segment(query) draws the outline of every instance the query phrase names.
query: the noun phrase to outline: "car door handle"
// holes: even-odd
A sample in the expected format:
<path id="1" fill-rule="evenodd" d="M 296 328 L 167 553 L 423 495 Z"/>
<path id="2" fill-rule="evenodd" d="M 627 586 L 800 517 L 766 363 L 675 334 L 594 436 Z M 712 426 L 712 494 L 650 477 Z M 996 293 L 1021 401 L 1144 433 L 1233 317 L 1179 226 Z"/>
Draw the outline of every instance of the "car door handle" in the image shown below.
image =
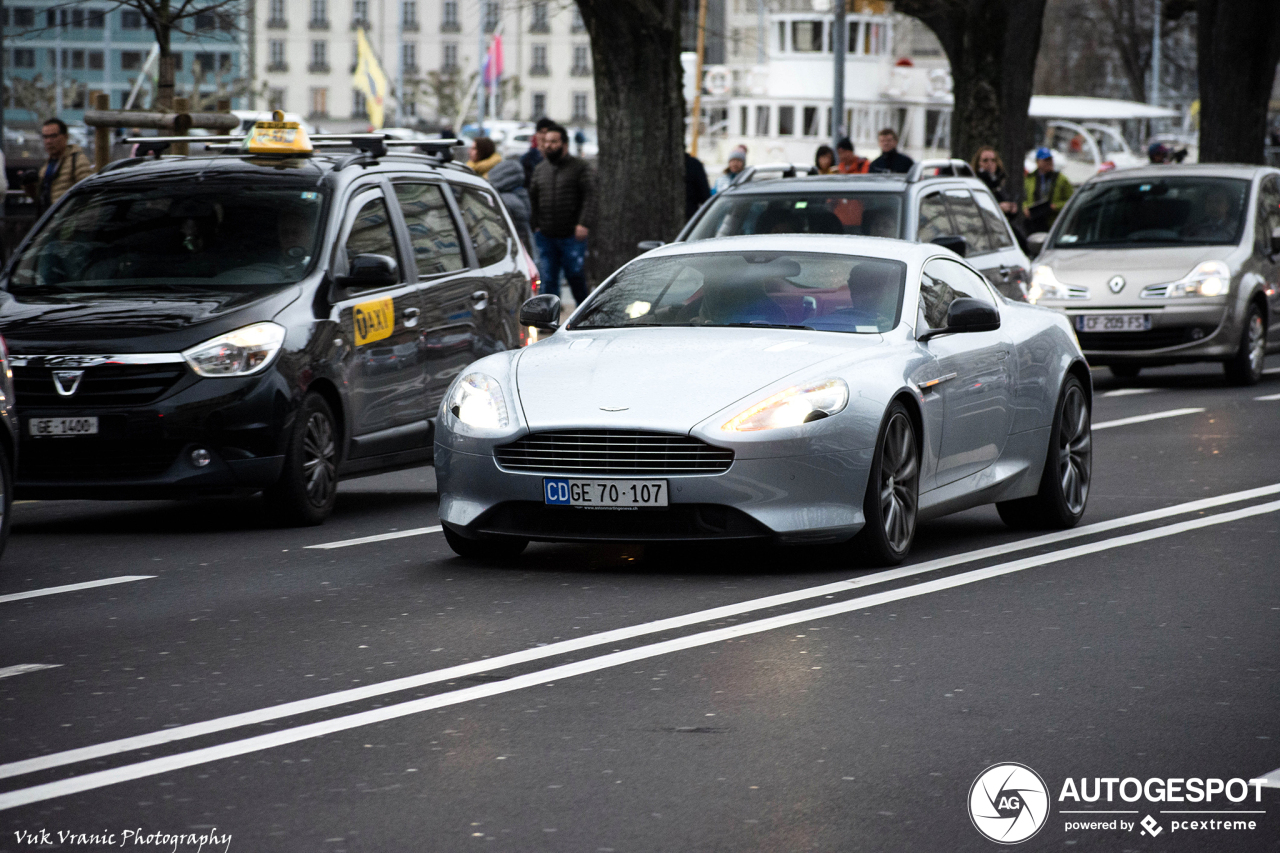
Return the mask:
<path id="1" fill-rule="evenodd" d="M 490 293 L 484 290 L 477 290 L 470 295 L 473 302 L 473 307 L 477 310 L 484 310 L 487 306 Z"/>
<path id="2" fill-rule="evenodd" d="M 421 313 L 419 308 L 413 307 L 402 310 L 403 325 L 407 328 L 412 328 L 416 326 Z"/>

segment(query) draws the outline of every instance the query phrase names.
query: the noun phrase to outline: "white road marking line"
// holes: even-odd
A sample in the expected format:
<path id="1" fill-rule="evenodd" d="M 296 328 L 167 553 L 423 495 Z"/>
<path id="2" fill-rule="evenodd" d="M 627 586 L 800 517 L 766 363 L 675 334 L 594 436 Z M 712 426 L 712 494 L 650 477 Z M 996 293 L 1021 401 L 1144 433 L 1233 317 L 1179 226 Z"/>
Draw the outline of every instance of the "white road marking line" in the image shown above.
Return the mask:
<path id="1" fill-rule="evenodd" d="M 1102 397 L 1117 397 L 1139 395 L 1155 392 L 1160 389 L 1152 388 L 1125 388 L 1105 392 Z"/>
<path id="2" fill-rule="evenodd" d="M 1183 408 L 1160 412 L 1092 424 L 1092 431 L 1156 420 L 1205 412 L 1205 408 Z"/>
<path id="3" fill-rule="evenodd" d="M 1259 396 L 1254 398 L 1255 401 L 1275 401 L 1280 400 L 1280 394 L 1272 394 L 1274 395 Z"/>
<path id="4" fill-rule="evenodd" d="M 0 595 L 0 603 L 82 590 L 105 586 L 154 578 L 156 576 L 119 576 L 99 580 L 40 589 L 4 595 Z"/>
<path id="5" fill-rule="evenodd" d="M 1280 367 L 1266 369 L 1262 370 L 1264 375 L 1269 375 L 1280 374 Z"/>
<path id="6" fill-rule="evenodd" d="M 47 669 L 56 668 L 63 666 L 60 664 L 21 664 L 0 668 L 0 678 L 4 678 Z"/>
<path id="7" fill-rule="evenodd" d="M 1276 769 L 1257 778 L 1262 780 L 1262 786 L 1265 787 L 1280 789 L 1280 769 Z"/>
<path id="8" fill-rule="evenodd" d="M 169 756 L 6 792 L 0 795 L 0 811 L 237 756 L 514 691 L 740 637 L 765 632 L 947 590 L 1073 558 L 1268 513 L 1280 511 L 1280 500 L 1079 546 L 810 609 L 659 642 L 497 681 Z"/>
<path id="9" fill-rule="evenodd" d="M 828 595 L 832 595 L 1038 547 L 1232 503 L 1280 493 L 1279 483 L 1198 500 L 1068 530 L 1060 531 L 823 585 L 765 597 L 562 641 L 442 669 L 204 721 L 0 765 L 0 779 L 163 744 L 334 707 L 338 705 L 420 687 L 661 632 L 678 629 Z"/>
<path id="10" fill-rule="evenodd" d="M 306 549 L 333 549 L 369 543 L 410 537 L 432 533 L 441 532 L 443 528 L 439 526 L 432 526 L 363 537 L 326 543 L 305 546 Z"/>

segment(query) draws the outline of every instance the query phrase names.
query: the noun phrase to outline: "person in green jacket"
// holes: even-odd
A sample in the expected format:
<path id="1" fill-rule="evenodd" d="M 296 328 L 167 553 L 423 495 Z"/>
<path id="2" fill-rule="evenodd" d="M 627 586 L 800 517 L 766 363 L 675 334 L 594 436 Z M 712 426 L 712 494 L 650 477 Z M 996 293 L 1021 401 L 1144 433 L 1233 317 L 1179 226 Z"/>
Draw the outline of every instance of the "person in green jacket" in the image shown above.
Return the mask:
<path id="1" fill-rule="evenodd" d="M 1063 207 L 1074 193 L 1074 187 L 1066 177 L 1055 170 L 1052 153 L 1046 146 L 1036 150 L 1036 171 L 1025 177 L 1025 196 L 1027 205 L 1028 233 L 1046 232 L 1050 230 Z"/>

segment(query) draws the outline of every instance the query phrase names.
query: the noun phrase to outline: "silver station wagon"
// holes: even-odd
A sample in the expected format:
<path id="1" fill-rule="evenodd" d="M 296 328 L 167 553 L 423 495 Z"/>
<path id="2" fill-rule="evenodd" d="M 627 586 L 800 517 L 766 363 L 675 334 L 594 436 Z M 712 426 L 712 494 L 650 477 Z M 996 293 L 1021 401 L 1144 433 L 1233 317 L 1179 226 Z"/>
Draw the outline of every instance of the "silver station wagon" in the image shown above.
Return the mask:
<path id="1" fill-rule="evenodd" d="M 1247 386 L 1260 381 L 1265 355 L 1280 349 L 1280 170 L 1244 165 L 1159 165 L 1098 176 L 1080 187 L 1048 235 L 1032 235 L 1032 245 L 1044 240 L 1044 250 L 1034 265 L 1029 300 L 1066 312 L 1091 365 L 1107 365 L 1117 377 L 1135 377 L 1143 367 L 1201 361 L 1220 361 L 1230 382 Z"/>

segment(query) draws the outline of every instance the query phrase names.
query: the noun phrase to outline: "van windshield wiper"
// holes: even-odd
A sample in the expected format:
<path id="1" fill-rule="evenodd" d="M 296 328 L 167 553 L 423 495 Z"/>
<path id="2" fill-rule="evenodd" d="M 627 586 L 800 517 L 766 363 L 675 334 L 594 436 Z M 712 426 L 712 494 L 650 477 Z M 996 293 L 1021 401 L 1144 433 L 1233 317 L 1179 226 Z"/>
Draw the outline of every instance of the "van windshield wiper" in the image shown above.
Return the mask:
<path id="1" fill-rule="evenodd" d="M 778 324 L 759 322 L 740 322 L 737 323 L 707 324 L 725 327 L 762 328 L 793 329 L 798 330 L 815 330 L 813 326 L 794 324 Z"/>

